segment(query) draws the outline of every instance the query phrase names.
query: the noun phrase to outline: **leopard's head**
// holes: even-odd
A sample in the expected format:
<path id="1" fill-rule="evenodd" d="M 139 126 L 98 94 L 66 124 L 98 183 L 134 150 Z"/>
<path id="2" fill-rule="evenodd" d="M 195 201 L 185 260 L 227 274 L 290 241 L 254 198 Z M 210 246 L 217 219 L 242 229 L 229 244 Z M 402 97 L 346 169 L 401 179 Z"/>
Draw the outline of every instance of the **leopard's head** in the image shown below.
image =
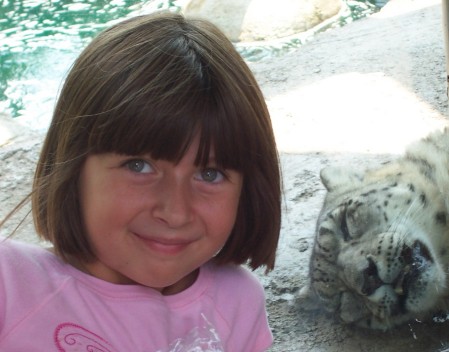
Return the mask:
<path id="1" fill-rule="evenodd" d="M 326 198 L 317 223 L 315 244 L 313 248 L 310 270 L 311 288 L 313 293 L 328 311 L 336 313 L 343 322 L 376 329 L 386 329 L 414 318 L 421 318 L 437 310 L 447 292 L 447 264 L 449 260 L 449 230 L 446 210 L 443 198 L 425 179 L 402 172 L 392 166 L 380 171 L 368 173 L 351 171 L 344 168 L 327 168 L 322 170 L 321 179 L 327 190 Z"/>

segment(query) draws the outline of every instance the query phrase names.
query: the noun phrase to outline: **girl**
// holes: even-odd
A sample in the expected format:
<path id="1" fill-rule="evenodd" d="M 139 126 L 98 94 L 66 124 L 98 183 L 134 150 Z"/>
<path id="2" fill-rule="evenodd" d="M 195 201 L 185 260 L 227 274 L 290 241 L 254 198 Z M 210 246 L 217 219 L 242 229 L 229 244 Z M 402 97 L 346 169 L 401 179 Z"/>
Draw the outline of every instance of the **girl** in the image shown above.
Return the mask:
<path id="1" fill-rule="evenodd" d="M 36 170 L 31 198 L 33 216 L 37 233 L 52 244 L 52 248 L 44 249 L 10 240 L 3 241 L 0 246 L 0 351 L 189 351 L 264 351 L 272 344 L 272 336 L 268 327 L 262 287 L 251 273 L 239 265 L 247 262 L 253 270 L 264 265 L 268 271 L 273 269 L 280 226 L 280 178 L 276 148 L 267 108 L 253 75 L 231 44 L 217 28 L 205 21 L 184 19 L 181 15 L 166 13 L 131 18 L 108 29 L 91 42 L 75 62 L 63 86 Z"/>

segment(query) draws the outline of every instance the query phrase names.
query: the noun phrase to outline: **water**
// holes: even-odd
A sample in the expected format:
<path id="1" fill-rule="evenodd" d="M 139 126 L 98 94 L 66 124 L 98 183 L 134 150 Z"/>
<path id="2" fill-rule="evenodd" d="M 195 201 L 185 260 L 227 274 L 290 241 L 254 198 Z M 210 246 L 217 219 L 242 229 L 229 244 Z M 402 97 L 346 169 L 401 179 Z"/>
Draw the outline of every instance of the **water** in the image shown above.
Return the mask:
<path id="1" fill-rule="evenodd" d="M 100 31 L 115 22 L 134 15 L 155 10 L 169 5 L 169 1 L 105 0 L 70 1 L 66 0 L 0 0 L 0 112 L 14 117 L 34 129 L 43 130 L 47 128 L 58 91 L 64 77 L 76 57 L 88 42 Z"/>
<path id="2" fill-rule="evenodd" d="M 0 113 L 14 117 L 22 123 L 36 130 L 47 130 L 59 88 L 71 64 L 88 42 L 100 31 L 116 22 L 135 15 L 154 11 L 163 8 L 177 9 L 177 1 L 158 0 L 36 0 L 0 0 Z M 285 41 L 263 45 L 249 46 L 238 46 L 239 51 L 249 62 L 284 54 L 289 51 L 295 50 L 308 39 L 307 35 Z M 362 17 L 373 10 L 372 0 L 344 0 L 348 11 L 339 19 L 340 25 L 357 18 Z M 314 30 L 309 34 L 314 35 Z"/>

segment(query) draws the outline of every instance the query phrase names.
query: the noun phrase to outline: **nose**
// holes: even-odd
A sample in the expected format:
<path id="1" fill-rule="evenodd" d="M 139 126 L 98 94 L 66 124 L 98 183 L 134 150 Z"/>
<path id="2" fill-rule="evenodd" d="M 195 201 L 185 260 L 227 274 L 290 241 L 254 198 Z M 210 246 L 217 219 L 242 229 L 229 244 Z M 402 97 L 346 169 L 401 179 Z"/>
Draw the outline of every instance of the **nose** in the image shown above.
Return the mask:
<path id="1" fill-rule="evenodd" d="M 179 228 L 190 222 L 192 218 L 192 205 L 193 195 L 188 183 L 182 180 L 176 180 L 173 178 L 169 178 L 159 183 L 155 201 L 153 216 L 160 221 L 165 222 L 169 228 Z"/>
<path id="2" fill-rule="evenodd" d="M 380 279 L 377 266 L 372 258 L 368 256 L 368 264 L 367 268 L 363 272 L 363 285 L 361 290 L 362 294 L 368 296 L 372 294 L 380 287 L 385 283 Z"/>

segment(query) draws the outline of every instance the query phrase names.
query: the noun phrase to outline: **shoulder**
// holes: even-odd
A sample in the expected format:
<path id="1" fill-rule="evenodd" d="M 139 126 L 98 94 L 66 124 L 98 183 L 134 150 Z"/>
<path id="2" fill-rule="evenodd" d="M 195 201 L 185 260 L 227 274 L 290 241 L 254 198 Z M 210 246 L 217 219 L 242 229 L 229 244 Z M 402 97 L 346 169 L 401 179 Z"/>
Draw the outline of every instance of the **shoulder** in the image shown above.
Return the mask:
<path id="1" fill-rule="evenodd" d="M 45 250 L 39 246 L 21 242 L 11 239 L 0 238 L 0 268 L 4 268 L 12 265 L 18 263 L 26 264 L 27 262 L 36 260 L 36 257 L 39 257 Z"/>
<path id="2" fill-rule="evenodd" d="M 232 292 L 233 296 L 239 297 L 241 299 L 249 298 L 254 299 L 256 298 L 263 301 L 265 300 L 264 289 L 256 276 L 248 268 L 238 265 L 228 265 L 218 266 L 210 263 L 206 268 L 211 271 L 215 284 L 220 293 Z"/>
<path id="3" fill-rule="evenodd" d="M 48 283 L 53 274 L 52 273 L 52 254 L 43 248 L 38 246 L 20 242 L 10 239 L 0 238 L 0 330 L 6 326 L 10 326 L 19 319 L 26 316 L 32 309 L 42 303 L 42 299 L 52 288 Z"/>
<path id="4" fill-rule="evenodd" d="M 242 266 L 233 265 L 217 266 L 211 264 L 206 267 L 212 272 L 212 286 L 210 290 L 213 294 L 212 297 L 216 308 L 228 322 L 232 321 L 241 320 L 244 315 L 248 323 L 252 318 L 256 320 L 266 315 L 265 306 L 265 295 L 263 287 L 255 275 L 246 268 Z"/>
<path id="5" fill-rule="evenodd" d="M 56 256 L 44 248 L 40 246 L 21 242 L 10 239 L 0 238 L 0 280 L 4 283 L 3 287 L 18 288 L 22 286 L 27 286 L 39 280 L 40 283 L 47 282 L 58 270 L 56 269 L 61 267 L 61 263 Z"/>
<path id="6" fill-rule="evenodd" d="M 11 239 L 0 238 L 0 268 L 17 267 L 18 264 L 20 268 L 28 264 L 35 264 L 38 262 L 49 260 L 51 255 L 47 250 L 40 246 L 21 242 Z"/>
<path id="7" fill-rule="evenodd" d="M 263 286 L 255 275 L 250 270 L 243 266 L 231 265 L 217 266 L 209 263 L 206 268 L 212 272 L 214 286 L 212 290 L 214 293 L 213 298 L 215 308 L 225 322 L 230 332 L 229 338 L 227 340 L 227 350 L 239 350 L 264 351 L 272 344 L 272 335 L 268 325 L 267 314 L 265 306 L 265 295 Z"/>

